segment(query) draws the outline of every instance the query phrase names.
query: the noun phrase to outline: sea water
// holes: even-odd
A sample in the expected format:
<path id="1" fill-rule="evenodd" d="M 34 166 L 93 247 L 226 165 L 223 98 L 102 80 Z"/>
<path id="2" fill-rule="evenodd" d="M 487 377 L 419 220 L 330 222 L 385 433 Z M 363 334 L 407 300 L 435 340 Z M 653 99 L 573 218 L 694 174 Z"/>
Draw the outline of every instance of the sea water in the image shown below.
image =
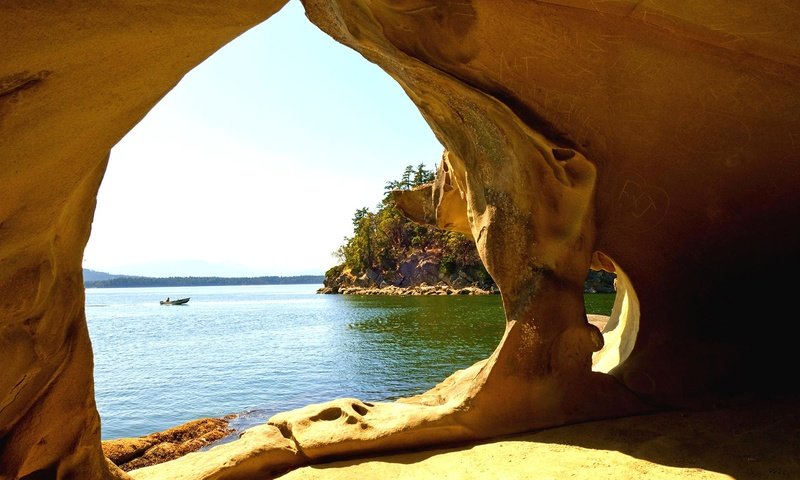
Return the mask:
<path id="1" fill-rule="evenodd" d="M 102 439 L 147 435 L 198 418 L 238 414 L 232 425 L 238 430 L 263 422 L 277 412 L 343 397 L 355 397 L 365 401 L 391 400 L 424 392 L 454 372 L 488 356 L 498 344 L 505 326 L 500 296 L 361 296 L 321 295 L 314 293 L 322 285 L 269 285 L 249 286 L 86 289 L 86 314 L 95 357 L 95 395 L 102 422 Z M 181 306 L 159 305 L 167 297 L 174 299 L 190 297 L 188 304 Z M 597 312 L 611 307 L 612 295 L 601 298 L 601 307 L 586 307 Z"/>

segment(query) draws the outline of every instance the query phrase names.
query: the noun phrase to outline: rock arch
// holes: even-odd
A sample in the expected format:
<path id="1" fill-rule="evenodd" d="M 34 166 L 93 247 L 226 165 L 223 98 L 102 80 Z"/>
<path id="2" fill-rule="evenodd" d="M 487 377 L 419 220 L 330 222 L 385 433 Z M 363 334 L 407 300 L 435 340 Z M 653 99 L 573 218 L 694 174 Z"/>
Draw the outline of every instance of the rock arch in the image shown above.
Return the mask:
<path id="1" fill-rule="evenodd" d="M 383 68 L 403 86 L 448 151 L 449 200 L 464 201 L 466 217 L 443 223 L 470 232 L 500 289 L 509 322 L 504 340 L 490 359 L 447 379 L 428 394 L 403 402 L 373 405 L 347 399 L 282 414 L 239 440 L 262 453 L 240 458 L 232 477 L 348 453 L 478 438 L 593 418 L 622 415 L 734 393 L 798 389 L 793 375 L 768 378 L 765 370 L 792 370 L 798 327 L 786 313 L 792 311 L 790 286 L 775 279 L 798 268 L 800 201 L 800 46 L 796 41 L 800 15 L 782 0 L 764 0 L 744 4 L 618 0 L 599 3 L 579 0 L 363 1 L 304 0 L 308 16 L 320 28 Z M 92 358 L 83 309 L 81 255 L 89 234 L 94 202 L 111 147 L 189 70 L 225 43 L 272 14 L 285 2 L 196 2 L 186 7 L 160 1 L 85 8 L 63 3 L 0 6 L 0 29 L 4 50 L 0 65 L 0 361 L 0 478 L 110 478 L 99 446 L 99 424 L 92 393 Z M 642 305 L 637 341 L 625 362 L 608 374 L 591 372 L 591 354 L 603 346 L 598 331 L 587 324 L 578 289 L 597 249 L 624 265 Z M 172 478 L 196 478 L 214 459 L 191 457 L 193 471 Z M 136 478 L 161 477 L 167 470 L 151 470 Z M 237 454 L 229 449 L 216 452 L 230 459 Z"/>

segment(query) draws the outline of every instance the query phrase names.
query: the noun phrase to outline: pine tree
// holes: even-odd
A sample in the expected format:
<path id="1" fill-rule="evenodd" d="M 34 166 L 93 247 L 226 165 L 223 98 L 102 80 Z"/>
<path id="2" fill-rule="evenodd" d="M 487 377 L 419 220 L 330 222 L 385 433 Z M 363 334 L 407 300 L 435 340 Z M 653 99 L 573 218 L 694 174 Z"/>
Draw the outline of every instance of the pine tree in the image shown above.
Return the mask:
<path id="1" fill-rule="evenodd" d="M 394 272 L 405 259 L 414 251 L 438 252 L 441 259 L 440 267 L 443 274 L 452 275 L 464 270 L 468 271 L 475 277 L 491 282 L 490 278 L 482 264 L 472 239 L 458 233 L 442 231 L 435 228 L 419 225 L 407 219 L 396 207 L 390 192 L 394 190 L 406 190 L 410 188 L 432 182 L 435 174 L 421 163 L 415 168 L 410 165 L 405 168 L 400 180 L 393 180 L 386 183 L 384 199 L 373 214 L 367 207 L 356 210 L 353 220 L 353 237 L 345 237 L 343 245 L 336 251 L 336 256 L 358 276 L 368 269 L 378 269 L 384 272 Z M 330 272 L 341 272 L 341 266 L 331 268 Z"/>

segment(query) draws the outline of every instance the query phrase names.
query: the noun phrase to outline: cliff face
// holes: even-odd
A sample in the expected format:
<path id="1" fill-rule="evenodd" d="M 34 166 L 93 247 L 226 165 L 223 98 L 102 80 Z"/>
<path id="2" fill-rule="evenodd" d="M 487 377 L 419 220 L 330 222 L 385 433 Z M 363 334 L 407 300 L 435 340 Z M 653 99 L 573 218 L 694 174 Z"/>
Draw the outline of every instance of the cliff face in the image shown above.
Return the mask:
<path id="1" fill-rule="evenodd" d="M 444 270 L 441 251 L 424 251 L 418 250 L 410 252 L 404 259 L 398 259 L 396 269 L 386 270 L 377 267 L 368 269 L 364 273 L 357 274 L 344 265 L 333 267 L 326 274 L 323 288 L 317 293 L 383 293 L 388 294 L 423 293 L 418 287 L 438 286 L 438 288 L 425 290 L 426 294 L 452 293 L 463 290 L 467 293 L 493 293 L 497 291 L 495 284 L 482 267 L 460 269 L 449 273 Z"/>
<path id="2" fill-rule="evenodd" d="M 794 376 L 765 373 L 794 371 L 799 325 L 791 318 L 793 292 L 781 273 L 798 268 L 800 201 L 800 14 L 790 2 L 771 0 L 745 2 L 479 0 L 461 1 L 305 0 L 309 20 L 387 71 L 404 89 L 448 151 L 434 183 L 397 204 L 419 221 L 471 235 L 488 271 L 499 286 L 508 323 L 504 338 L 490 358 L 454 375 L 424 395 L 384 405 L 345 399 L 281 414 L 223 448 L 136 472 L 137 478 L 251 478 L 273 470 L 336 456 L 464 441 L 591 419 L 624 415 L 737 392 L 754 394 L 799 388 Z M 74 2 L 13 3 L 0 7 L 0 135 L 0 356 L 0 478 L 110 478 L 102 455 L 92 388 L 92 356 L 83 309 L 81 259 L 109 150 L 190 68 L 252 25 L 269 17 L 283 1 L 195 2 L 187 6 L 157 1 L 75 6 Z M 617 273 L 619 303 L 602 335 L 584 316 L 582 285 L 591 266 Z M 740 278 L 754 278 L 746 299 L 740 293 Z"/>

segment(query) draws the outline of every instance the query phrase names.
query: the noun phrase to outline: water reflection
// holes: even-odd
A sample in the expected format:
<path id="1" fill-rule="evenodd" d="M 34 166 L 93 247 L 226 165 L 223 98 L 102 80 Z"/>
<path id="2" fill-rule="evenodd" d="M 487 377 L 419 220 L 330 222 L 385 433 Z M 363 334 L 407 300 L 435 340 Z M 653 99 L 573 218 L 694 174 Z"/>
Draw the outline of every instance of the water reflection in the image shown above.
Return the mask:
<path id="1" fill-rule="evenodd" d="M 424 392 L 457 370 L 467 367 L 491 354 L 503 334 L 505 321 L 499 296 L 475 296 L 451 297 L 427 296 L 390 297 L 344 296 L 342 300 L 351 312 L 351 321 L 343 335 L 343 348 L 353 375 L 358 377 L 365 397 L 382 391 L 384 398 L 395 398 Z"/>
<path id="2" fill-rule="evenodd" d="M 465 368 L 489 356 L 498 344 L 504 331 L 505 319 L 500 296 L 409 296 L 397 297 L 363 296 L 339 296 L 338 299 L 349 313 L 350 321 L 345 329 L 339 331 L 337 351 L 342 352 L 340 367 L 347 379 L 346 389 L 358 397 L 369 400 L 392 399 L 421 393 L 432 387 L 457 370 Z M 614 294 L 586 294 L 585 299 L 587 313 L 609 314 L 614 301 Z"/>

